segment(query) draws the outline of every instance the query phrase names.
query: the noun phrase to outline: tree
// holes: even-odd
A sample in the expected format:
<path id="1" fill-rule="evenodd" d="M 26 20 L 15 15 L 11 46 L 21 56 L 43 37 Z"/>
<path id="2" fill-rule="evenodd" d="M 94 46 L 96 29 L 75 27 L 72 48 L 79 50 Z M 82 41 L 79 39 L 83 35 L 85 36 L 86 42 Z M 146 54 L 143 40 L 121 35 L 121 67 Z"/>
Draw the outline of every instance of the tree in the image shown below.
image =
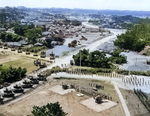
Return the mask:
<path id="1" fill-rule="evenodd" d="M 75 62 L 75 64 L 79 66 L 80 64 L 80 53 L 81 55 L 81 66 L 88 66 L 93 67 L 106 68 L 110 68 L 112 64 L 111 63 L 110 61 L 109 63 L 109 58 L 106 57 L 106 54 L 97 50 L 93 52 L 89 53 L 89 50 L 83 49 L 85 50 L 82 50 L 78 53 L 75 55 L 73 55 L 73 58 Z"/>
<path id="2" fill-rule="evenodd" d="M 116 64 L 122 64 L 127 62 L 127 60 L 126 56 L 122 55 L 120 55 L 121 51 L 120 49 L 116 49 L 111 53 L 109 54 L 113 55 L 109 58 L 110 61 Z"/>
<path id="3" fill-rule="evenodd" d="M 38 35 L 41 35 L 42 32 L 40 28 L 32 28 L 34 29 L 29 29 L 25 31 L 24 35 L 28 38 L 28 42 L 33 44 L 36 43 L 36 39 L 40 36 Z"/>
<path id="4" fill-rule="evenodd" d="M 17 79 L 23 78 L 25 75 L 27 71 L 26 68 L 22 68 L 24 69 L 20 68 L 22 67 L 14 68 L 12 66 L 8 67 L 2 66 L 0 68 L 0 78 L 1 82 L 11 82 Z"/>
<path id="5" fill-rule="evenodd" d="M 137 25 L 133 25 L 135 26 L 129 30 L 127 30 L 125 34 L 118 35 L 117 37 L 118 39 L 114 41 L 114 44 L 119 47 L 122 48 L 131 50 L 141 52 L 139 51 L 143 50 L 146 45 L 150 45 L 150 24 L 135 24 Z"/>
<path id="6" fill-rule="evenodd" d="M 87 66 L 88 61 L 87 58 L 89 54 L 89 50 L 83 49 L 85 50 L 79 50 L 81 51 L 75 55 L 73 55 L 73 58 L 75 62 L 75 64 L 79 66 L 80 64 L 80 54 L 81 52 L 81 65 L 83 66 Z"/>
<path id="7" fill-rule="evenodd" d="M 33 107 L 33 111 L 32 112 L 34 116 L 66 116 L 66 113 L 62 110 L 62 106 L 61 108 L 59 102 L 55 102 L 57 103 L 50 103 L 49 105 L 49 102 L 46 106 L 38 107 L 40 106 L 35 106 Z"/>
<path id="8" fill-rule="evenodd" d="M 17 42 L 23 39 L 23 37 L 21 36 L 10 33 L 1 32 L 3 33 L 0 34 L 0 38 L 4 41 L 9 42 Z"/>

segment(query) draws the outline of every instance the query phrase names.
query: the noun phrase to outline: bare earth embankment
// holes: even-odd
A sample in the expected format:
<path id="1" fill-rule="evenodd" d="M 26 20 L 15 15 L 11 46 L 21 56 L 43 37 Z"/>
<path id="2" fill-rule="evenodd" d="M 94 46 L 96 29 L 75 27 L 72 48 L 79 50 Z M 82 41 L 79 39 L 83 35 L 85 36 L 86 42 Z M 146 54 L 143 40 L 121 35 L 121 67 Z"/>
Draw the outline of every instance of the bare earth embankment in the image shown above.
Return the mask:
<path id="1" fill-rule="evenodd" d="M 145 107 L 141 102 L 137 96 L 133 91 L 129 90 L 120 89 L 120 90 L 122 94 L 124 99 L 125 99 L 129 112 L 130 110 L 130 115 L 133 116 L 150 116 L 149 112 L 148 111 Z"/>

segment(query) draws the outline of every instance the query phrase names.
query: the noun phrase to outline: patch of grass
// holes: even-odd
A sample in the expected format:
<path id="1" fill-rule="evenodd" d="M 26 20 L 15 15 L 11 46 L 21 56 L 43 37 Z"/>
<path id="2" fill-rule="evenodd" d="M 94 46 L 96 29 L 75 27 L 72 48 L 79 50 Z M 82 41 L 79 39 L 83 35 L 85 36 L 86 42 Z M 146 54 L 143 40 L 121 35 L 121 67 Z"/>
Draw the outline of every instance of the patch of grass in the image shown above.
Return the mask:
<path id="1" fill-rule="evenodd" d="M 62 54 L 62 56 L 68 56 L 69 51 L 64 51 Z"/>
<path id="2" fill-rule="evenodd" d="M 3 66 L 9 67 L 10 66 L 14 67 L 15 68 L 21 67 L 22 68 L 26 68 L 27 70 L 27 74 L 28 74 L 37 69 L 39 68 L 33 64 L 33 62 L 34 60 L 29 58 L 23 57 L 20 58 L 20 59 L 8 62 L 3 64 Z"/>

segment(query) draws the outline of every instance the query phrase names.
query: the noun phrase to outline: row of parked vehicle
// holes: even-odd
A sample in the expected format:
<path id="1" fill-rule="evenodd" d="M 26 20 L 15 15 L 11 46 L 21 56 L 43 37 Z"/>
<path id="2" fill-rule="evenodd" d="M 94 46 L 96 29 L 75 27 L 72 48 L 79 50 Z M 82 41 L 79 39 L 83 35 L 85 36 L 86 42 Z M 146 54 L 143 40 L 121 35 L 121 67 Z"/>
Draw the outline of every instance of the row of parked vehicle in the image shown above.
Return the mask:
<path id="1" fill-rule="evenodd" d="M 15 94 L 21 93 L 24 94 L 25 93 L 25 89 L 29 89 L 33 87 L 33 85 L 38 84 L 39 84 L 40 81 L 46 81 L 46 77 L 44 77 L 44 76 L 39 74 L 38 77 L 29 76 L 24 80 L 22 80 L 22 82 L 18 84 L 10 85 L 9 87 L 3 88 L 2 87 L 3 92 L 1 92 L 0 97 L 0 104 L 4 104 L 4 99 L 7 98 L 14 98 L 15 100 Z"/>

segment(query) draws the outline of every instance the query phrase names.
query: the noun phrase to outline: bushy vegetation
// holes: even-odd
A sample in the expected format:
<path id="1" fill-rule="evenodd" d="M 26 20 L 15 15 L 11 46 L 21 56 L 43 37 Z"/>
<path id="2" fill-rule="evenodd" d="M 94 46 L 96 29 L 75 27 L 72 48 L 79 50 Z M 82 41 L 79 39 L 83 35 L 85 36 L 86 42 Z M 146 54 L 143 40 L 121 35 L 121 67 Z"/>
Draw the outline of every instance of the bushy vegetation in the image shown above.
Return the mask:
<path id="1" fill-rule="evenodd" d="M 136 75 L 150 76 L 150 71 L 145 72 L 143 71 L 130 71 L 131 74 Z M 118 75 L 119 74 L 128 75 L 129 73 L 129 71 L 127 70 L 117 70 Z"/>
<path id="2" fill-rule="evenodd" d="M 3 32 L 1 33 L 0 34 L 0 39 L 1 37 L 2 41 L 11 42 L 17 42 L 23 39 L 25 37 L 22 36 L 10 33 Z"/>
<path id="3" fill-rule="evenodd" d="M 122 50 L 116 49 L 111 53 L 109 54 L 113 55 L 109 58 L 112 63 L 119 64 L 127 63 L 127 59 L 124 55 L 120 55 L 121 51 Z"/>
<path id="4" fill-rule="evenodd" d="M 90 69 L 81 69 L 81 72 L 83 72 L 87 74 L 95 74 L 106 73 L 110 73 L 115 69 L 111 69 L 101 68 L 92 68 Z"/>
<path id="5" fill-rule="evenodd" d="M 63 53 L 62 51 L 62 56 L 67 56 L 69 52 L 70 51 L 64 51 Z"/>
<path id="6" fill-rule="evenodd" d="M 42 30 L 39 28 L 34 28 L 26 30 L 24 34 L 26 38 L 27 37 L 28 38 L 28 42 L 32 44 L 33 44 L 37 42 L 36 39 L 41 36 Z"/>
<path id="7" fill-rule="evenodd" d="M 97 50 L 93 52 L 89 53 L 89 50 L 83 49 L 85 50 L 80 50 L 80 52 L 75 55 L 73 55 L 73 58 L 75 62 L 75 64 L 79 66 L 80 64 L 80 54 L 81 56 L 81 66 L 97 67 L 102 68 L 109 68 L 113 65 L 112 64 L 106 56 L 106 54 L 101 52 Z"/>
<path id="8" fill-rule="evenodd" d="M 63 110 L 59 103 L 60 102 L 55 102 L 57 103 L 51 103 L 49 104 L 48 102 L 48 104 L 41 107 L 37 106 L 35 106 L 33 107 L 33 111 L 32 112 L 34 116 L 66 116 L 66 114 Z"/>
<path id="9" fill-rule="evenodd" d="M 136 91 L 134 88 L 134 92 L 138 97 L 142 103 L 146 108 L 150 113 L 150 100 L 148 98 L 147 94 L 142 91 L 137 89 Z"/>
<path id="10" fill-rule="evenodd" d="M 27 37 L 28 38 L 28 42 L 33 44 L 36 43 L 36 39 L 41 35 L 42 31 L 42 29 L 40 28 L 34 28 L 36 27 L 32 24 L 30 25 L 15 25 L 14 30 L 16 34 Z"/>
<path id="11" fill-rule="evenodd" d="M 52 67 L 51 69 L 48 69 L 42 72 L 43 75 L 47 77 L 48 76 L 49 76 L 53 73 L 57 73 L 63 71 L 61 72 L 65 72 L 69 69 L 64 68 L 62 69 L 58 66 L 54 66 L 56 67 Z"/>
<path id="12" fill-rule="evenodd" d="M 32 25 L 24 25 L 16 24 L 15 26 L 14 24 L 14 29 L 12 30 L 14 30 L 16 34 L 23 36 L 25 36 L 25 32 L 29 29 L 35 28 L 34 27 L 33 23 Z"/>
<path id="13" fill-rule="evenodd" d="M 96 74 L 109 73 L 114 72 L 112 71 L 116 68 L 114 67 L 113 69 L 99 68 L 82 68 L 81 71 L 82 73 L 87 74 Z M 66 68 L 61 69 L 59 66 L 55 66 L 57 67 L 53 67 L 52 69 L 48 69 L 42 73 L 44 76 L 49 76 L 53 73 L 64 72 L 68 72 L 69 74 L 69 70 Z M 76 72 L 80 72 L 80 71 L 78 68 L 77 71 L 73 71 Z M 71 72 L 73 72 L 72 70 Z"/>
<path id="14" fill-rule="evenodd" d="M 45 46 L 34 46 L 29 48 L 25 47 L 27 48 L 22 48 L 23 51 L 27 51 L 31 52 L 36 53 L 42 50 L 48 48 Z"/>
<path id="15" fill-rule="evenodd" d="M 112 53 L 111 52 L 112 56 L 109 58 L 105 56 L 107 55 L 103 52 L 101 52 L 97 50 L 93 52 L 89 53 L 89 50 L 83 49 L 85 50 L 82 50 L 78 53 L 75 55 L 73 55 L 73 58 L 75 62 L 75 64 L 79 66 L 80 64 L 80 60 L 81 60 L 81 66 L 95 67 L 102 68 L 111 68 L 113 67 L 112 62 L 113 61 L 115 60 L 115 63 L 120 64 L 128 62 L 126 61 L 126 57 L 118 54 L 120 54 L 120 51 L 116 50 Z M 80 55 L 81 55 L 81 59 L 80 59 Z"/>
<path id="16" fill-rule="evenodd" d="M 118 39 L 114 41 L 114 43 L 115 45 L 121 47 L 119 48 L 123 48 L 126 49 L 140 52 L 140 51 L 144 49 L 145 45 L 150 45 L 150 24 L 138 24 L 140 25 L 135 25 L 131 30 L 127 30 L 125 34 L 118 35 L 117 37 Z"/>
<path id="17" fill-rule="evenodd" d="M 68 44 L 68 47 L 75 47 L 77 44 L 77 40 L 73 40 L 72 42 Z"/>
<path id="18" fill-rule="evenodd" d="M 27 71 L 27 70 L 28 69 L 19 67 L 17 68 L 13 68 L 12 66 L 8 67 L 0 66 L 0 83 L 7 82 L 11 82 L 24 77 Z"/>

